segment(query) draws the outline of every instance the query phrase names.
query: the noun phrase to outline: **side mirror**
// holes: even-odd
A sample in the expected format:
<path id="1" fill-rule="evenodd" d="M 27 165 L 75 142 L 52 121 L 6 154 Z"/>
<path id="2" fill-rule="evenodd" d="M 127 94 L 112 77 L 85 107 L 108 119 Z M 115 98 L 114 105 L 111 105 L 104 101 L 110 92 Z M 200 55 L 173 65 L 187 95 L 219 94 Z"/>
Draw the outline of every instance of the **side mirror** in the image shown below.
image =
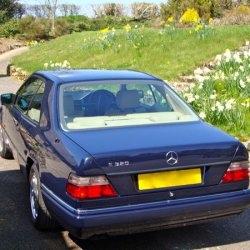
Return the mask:
<path id="1" fill-rule="evenodd" d="M 15 98 L 15 94 L 9 93 L 5 93 L 7 94 L 2 94 L 1 97 L 1 104 L 4 105 L 8 105 L 14 103 Z"/>

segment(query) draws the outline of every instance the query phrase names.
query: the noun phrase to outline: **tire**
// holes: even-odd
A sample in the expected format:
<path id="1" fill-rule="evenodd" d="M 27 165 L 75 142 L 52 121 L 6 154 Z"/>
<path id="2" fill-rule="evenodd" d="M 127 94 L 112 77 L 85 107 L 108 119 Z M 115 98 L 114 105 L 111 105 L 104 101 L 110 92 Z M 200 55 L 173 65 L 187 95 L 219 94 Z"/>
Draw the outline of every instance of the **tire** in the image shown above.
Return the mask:
<path id="1" fill-rule="evenodd" d="M 12 159 L 13 157 L 13 155 L 11 151 L 8 147 L 5 141 L 6 139 L 2 126 L 0 124 L 0 156 L 3 158 L 8 159 Z"/>
<path id="2" fill-rule="evenodd" d="M 39 230 L 46 230 L 54 228 L 58 227 L 56 222 L 51 216 L 48 210 L 47 209 L 42 197 L 40 185 L 40 180 L 39 175 L 37 169 L 33 166 L 32 166 L 30 171 L 29 178 L 29 182 L 30 186 L 29 191 L 29 196 L 31 212 L 31 217 L 33 225 Z"/>

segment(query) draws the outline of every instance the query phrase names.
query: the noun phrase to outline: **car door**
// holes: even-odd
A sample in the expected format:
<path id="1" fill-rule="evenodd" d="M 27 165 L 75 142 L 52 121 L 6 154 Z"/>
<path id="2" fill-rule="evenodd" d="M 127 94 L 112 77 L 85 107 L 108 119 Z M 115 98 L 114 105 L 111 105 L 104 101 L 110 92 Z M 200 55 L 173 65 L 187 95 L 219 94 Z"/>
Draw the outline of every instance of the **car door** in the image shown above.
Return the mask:
<path id="1" fill-rule="evenodd" d="M 37 79 L 36 82 L 39 82 L 39 86 L 37 90 L 33 95 L 30 102 L 27 110 L 23 116 L 20 125 L 20 133 L 23 139 L 25 146 L 26 151 L 25 153 L 25 157 L 26 159 L 28 155 L 32 158 L 35 159 L 39 158 L 40 154 L 38 140 L 39 142 L 40 129 L 39 124 L 41 112 L 41 109 L 42 101 L 45 89 L 45 81 L 41 79 Z"/>
<path id="2" fill-rule="evenodd" d="M 44 81 L 37 77 L 33 76 L 27 80 L 24 84 L 18 91 L 16 95 L 16 99 L 14 103 L 9 110 L 10 115 L 6 117 L 8 126 L 7 132 L 11 142 L 12 146 L 14 149 L 14 155 L 18 158 L 20 165 L 26 162 L 26 156 L 28 152 L 27 147 L 26 137 L 24 137 L 25 133 L 23 133 L 22 124 L 27 118 L 29 114 L 32 116 L 31 110 L 31 103 L 42 84 L 44 84 Z M 33 116 L 36 115 L 37 117 L 37 114 L 33 114 Z"/>

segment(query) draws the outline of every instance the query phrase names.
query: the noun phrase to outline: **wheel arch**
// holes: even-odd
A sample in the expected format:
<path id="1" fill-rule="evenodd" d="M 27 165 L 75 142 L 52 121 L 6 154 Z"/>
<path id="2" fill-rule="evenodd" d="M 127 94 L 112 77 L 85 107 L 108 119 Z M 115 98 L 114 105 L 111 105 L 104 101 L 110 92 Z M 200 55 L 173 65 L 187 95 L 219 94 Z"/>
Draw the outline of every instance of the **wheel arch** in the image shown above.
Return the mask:
<path id="1" fill-rule="evenodd" d="M 30 156 L 28 156 L 26 162 L 26 176 L 29 181 L 29 179 L 30 171 L 32 166 L 35 165 L 37 169 L 38 173 L 39 172 L 39 168 L 36 160 L 34 159 Z"/>

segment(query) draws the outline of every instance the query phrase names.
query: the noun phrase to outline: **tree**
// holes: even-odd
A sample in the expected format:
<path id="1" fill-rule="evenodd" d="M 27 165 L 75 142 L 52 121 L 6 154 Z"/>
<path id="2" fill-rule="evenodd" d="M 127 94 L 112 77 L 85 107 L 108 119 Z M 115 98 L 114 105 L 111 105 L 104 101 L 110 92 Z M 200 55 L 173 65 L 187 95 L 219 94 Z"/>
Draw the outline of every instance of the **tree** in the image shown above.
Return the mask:
<path id="1" fill-rule="evenodd" d="M 47 5 L 43 4 L 41 5 L 38 4 L 34 5 L 29 5 L 25 8 L 27 8 L 27 11 L 26 11 L 29 15 L 34 16 L 38 18 L 50 18 L 50 7 Z"/>
<path id="2" fill-rule="evenodd" d="M 133 17 L 136 19 L 149 19 L 154 18 L 157 16 L 159 16 L 159 8 L 157 4 L 143 3 L 132 3 L 131 5 L 131 9 Z"/>
<path id="3" fill-rule="evenodd" d="M 56 13 L 58 6 L 58 0 L 44 0 L 46 6 L 48 6 L 48 10 L 50 18 L 52 22 L 51 31 L 52 36 L 56 35 L 55 34 L 55 23 Z"/>
<path id="4" fill-rule="evenodd" d="M 12 18 L 14 18 L 20 8 L 20 4 L 15 0 L 0 0 L 0 23 L 3 23 L 7 21 Z"/>
<path id="5" fill-rule="evenodd" d="M 125 14 L 125 8 L 123 4 L 109 3 L 105 4 L 99 4 L 91 5 L 93 11 L 96 17 L 109 16 L 123 17 Z"/>
<path id="6" fill-rule="evenodd" d="M 124 11 L 125 9 L 123 4 L 109 3 L 105 4 L 103 4 L 103 9 L 105 17 L 106 16 L 113 16 L 120 17 L 124 16 Z"/>
<path id="7" fill-rule="evenodd" d="M 26 8 L 24 4 L 17 3 L 16 7 L 15 16 L 16 18 L 21 19 L 22 17 L 26 12 Z"/>
<path id="8" fill-rule="evenodd" d="M 78 15 L 81 7 L 77 5 L 73 4 L 61 4 L 59 7 L 60 11 L 63 16 L 74 15 Z"/>

